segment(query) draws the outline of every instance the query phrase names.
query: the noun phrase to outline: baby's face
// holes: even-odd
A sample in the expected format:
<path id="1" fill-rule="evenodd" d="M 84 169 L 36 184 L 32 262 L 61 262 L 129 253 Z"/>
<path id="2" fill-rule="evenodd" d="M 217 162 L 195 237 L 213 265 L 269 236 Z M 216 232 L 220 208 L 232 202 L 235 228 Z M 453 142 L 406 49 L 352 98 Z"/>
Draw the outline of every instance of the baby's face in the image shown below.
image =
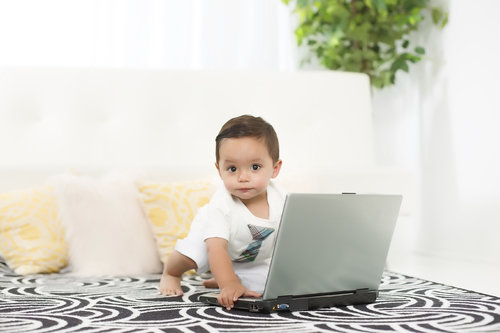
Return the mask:
<path id="1" fill-rule="evenodd" d="M 267 199 L 266 190 L 270 180 L 278 175 L 281 165 L 281 161 L 274 163 L 269 153 L 266 145 L 264 141 L 253 137 L 243 137 L 241 138 L 230 138 L 222 140 L 219 147 L 219 160 L 216 166 L 227 190 L 233 195 L 241 199 L 244 204 L 246 200 L 262 199 Z"/>

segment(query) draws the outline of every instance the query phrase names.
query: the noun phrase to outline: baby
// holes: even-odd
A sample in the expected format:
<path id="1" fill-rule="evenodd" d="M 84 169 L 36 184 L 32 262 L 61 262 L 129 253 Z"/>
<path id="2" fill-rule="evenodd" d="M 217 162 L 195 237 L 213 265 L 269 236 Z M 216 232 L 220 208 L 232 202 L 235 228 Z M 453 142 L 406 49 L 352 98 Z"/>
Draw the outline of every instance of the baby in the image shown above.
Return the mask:
<path id="1" fill-rule="evenodd" d="M 270 179 L 277 178 L 283 162 L 279 159 L 279 145 L 277 136 L 272 126 L 259 117 L 244 115 L 230 120 L 224 124 L 216 138 L 216 166 L 224 186 L 217 190 L 208 205 L 201 208 L 192 223 L 190 231 L 186 238 L 177 242 L 175 250 L 168 259 L 160 283 L 160 292 L 165 295 L 182 295 L 180 280 L 183 273 L 194 268 L 200 273 L 210 269 L 215 278 L 204 282 L 207 287 L 217 287 L 221 288 L 218 303 L 230 310 L 239 297 L 259 297 L 264 287 L 270 262 L 275 237 L 285 199 L 285 193 Z"/>

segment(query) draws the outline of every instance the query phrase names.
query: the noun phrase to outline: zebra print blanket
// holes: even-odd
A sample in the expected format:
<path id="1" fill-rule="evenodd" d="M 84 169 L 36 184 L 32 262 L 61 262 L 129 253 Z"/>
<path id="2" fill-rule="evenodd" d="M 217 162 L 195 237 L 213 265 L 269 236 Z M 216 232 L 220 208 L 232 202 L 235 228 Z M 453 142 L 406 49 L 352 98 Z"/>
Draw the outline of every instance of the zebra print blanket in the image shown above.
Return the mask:
<path id="1" fill-rule="evenodd" d="M 204 305 L 197 300 L 198 296 L 207 290 L 201 286 L 202 277 L 194 275 L 183 279 L 184 297 L 163 297 L 158 293 L 159 275 L 128 277 L 106 277 L 84 278 L 62 274 L 22 276 L 16 275 L 4 264 L 0 262 L 0 332 L 238 332 L 382 332 L 386 331 L 409 332 L 500 332 L 500 298 L 481 294 L 391 272 L 384 273 L 379 296 L 376 302 L 372 304 L 322 309 L 314 311 L 292 312 L 267 315 L 233 310 L 229 312 L 222 308 Z"/>

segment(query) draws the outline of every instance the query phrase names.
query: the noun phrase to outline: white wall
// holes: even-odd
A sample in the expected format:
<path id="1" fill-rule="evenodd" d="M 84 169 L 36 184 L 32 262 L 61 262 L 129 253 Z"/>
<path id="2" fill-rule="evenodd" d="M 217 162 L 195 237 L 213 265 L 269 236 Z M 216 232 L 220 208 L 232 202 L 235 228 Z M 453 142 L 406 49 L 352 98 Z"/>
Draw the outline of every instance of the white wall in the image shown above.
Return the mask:
<path id="1" fill-rule="evenodd" d="M 488 283 L 487 278 L 500 280 L 500 174 L 500 94 L 500 46 L 497 42 L 500 25 L 497 14 L 500 10 L 500 2 L 493 0 L 468 1 L 464 0 L 449 1 L 450 22 L 444 30 L 430 28 L 414 39 L 427 43 L 427 61 L 411 68 L 411 76 L 403 75 L 398 77 L 398 87 L 374 93 L 374 112 L 377 154 L 380 163 L 402 165 L 415 171 L 419 181 L 419 199 L 420 213 L 417 220 L 408 222 L 405 230 L 410 246 L 410 251 L 417 256 L 439 258 L 445 264 L 433 270 L 447 270 L 456 276 L 450 278 L 450 283 L 465 285 L 475 276 L 469 288 L 481 288 L 482 282 Z M 463 273 L 470 276 L 461 281 Z"/>
<path id="2" fill-rule="evenodd" d="M 470 1 L 450 1 L 450 9 L 453 14 L 445 44 L 446 74 L 446 85 L 441 102 L 424 109 L 422 146 L 423 160 L 422 168 L 424 203 L 421 237 L 423 248 L 446 255 L 494 263 L 500 266 L 500 194 L 500 132 L 497 128 L 500 124 L 500 46 L 497 42 L 500 25 L 497 14 L 500 10 L 500 2 L 492 0 Z"/>

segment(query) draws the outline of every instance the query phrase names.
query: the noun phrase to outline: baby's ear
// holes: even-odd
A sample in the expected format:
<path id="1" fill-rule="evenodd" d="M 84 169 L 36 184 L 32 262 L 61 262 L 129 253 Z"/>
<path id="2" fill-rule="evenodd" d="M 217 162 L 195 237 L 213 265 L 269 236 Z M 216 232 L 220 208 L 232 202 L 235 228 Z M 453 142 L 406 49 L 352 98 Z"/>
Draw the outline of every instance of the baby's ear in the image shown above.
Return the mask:
<path id="1" fill-rule="evenodd" d="M 215 166 L 220 176 L 220 170 L 219 166 L 217 162 L 215 162 Z"/>
<path id="2" fill-rule="evenodd" d="M 276 178 L 278 175 L 280 171 L 282 164 L 282 160 L 278 160 L 274 165 L 272 176 L 272 178 Z"/>

